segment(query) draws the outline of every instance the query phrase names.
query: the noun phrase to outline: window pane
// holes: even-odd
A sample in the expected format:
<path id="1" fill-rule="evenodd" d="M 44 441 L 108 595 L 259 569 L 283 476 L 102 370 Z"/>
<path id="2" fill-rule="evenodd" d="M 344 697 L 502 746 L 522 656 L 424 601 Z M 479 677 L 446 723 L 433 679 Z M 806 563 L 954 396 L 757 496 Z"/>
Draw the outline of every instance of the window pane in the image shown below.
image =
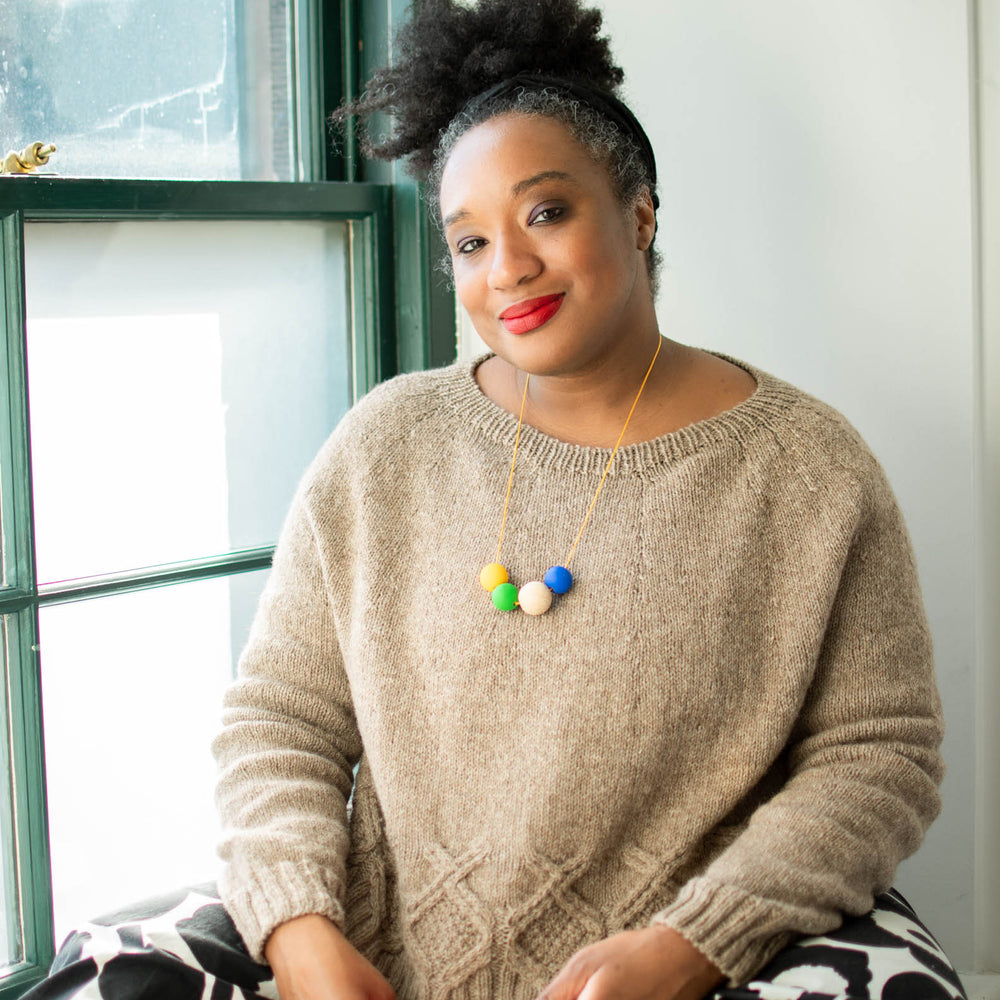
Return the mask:
<path id="1" fill-rule="evenodd" d="M 5 488 L 5 470 L 0 469 L 0 587 L 5 587 L 13 583 L 13 575 L 12 554 L 7 538 L 7 522 L 13 520 L 7 505 L 7 492 Z"/>
<path id="2" fill-rule="evenodd" d="M 0 140 L 19 149 L 33 140 L 55 143 L 58 152 L 45 168 L 69 176 L 292 180 L 295 155 L 291 108 L 289 0 L 247 3 L 221 0 L 0 0 Z"/>
<path id="3" fill-rule="evenodd" d="M 213 799 L 215 771 L 209 744 L 219 728 L 222 693 L 232 677 L 266 574 L 259 572 L 41 609 L 40 632 L 54 907 L 57 943 L 78 923 L 145 897 L 217 877 L 215 850 L 219 834 Z"/>
<path id="4" fill-rule="evenodd" d="M 0 700 L 0 738 L 2 742 L 0 749 L 0 765 L 2 769 L 0 780 L 0 968 L 20 961 L 22 957 L 17 881 L 16 877 L 12 801 L 9 714 L 8 694 L 10 687 L 7 680 L 10 663 L 7 620 L 4 616 L 0 621 L 0 665 L 3 696 Z"/>
<path id="5" fill-rule="evenodd" d="M 346 224 L 319 222 L 128 222 L 26 226 L 26 281 L 36 544 L 39 580 L 44 583 L 274 543 L 298 479 L 351 400 L 351 355 L 346 286 Z"/>

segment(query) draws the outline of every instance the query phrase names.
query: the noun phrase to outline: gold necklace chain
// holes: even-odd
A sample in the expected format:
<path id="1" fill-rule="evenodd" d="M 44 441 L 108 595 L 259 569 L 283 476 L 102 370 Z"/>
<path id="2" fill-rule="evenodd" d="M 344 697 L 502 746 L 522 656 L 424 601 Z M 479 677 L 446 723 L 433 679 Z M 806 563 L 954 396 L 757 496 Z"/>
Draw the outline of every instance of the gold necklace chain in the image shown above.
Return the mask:
<path id="1" fill-rule="evenodd" d="M 490 592 L 494 605 L 501 610 L 512 610 L 518 606 L 529 615 L 544 614 L 551 606 L 554 594 L 561 595 L 569 591 L 574 581 L 569 567 L 587 525 L 635 410 L 652 371 L 663 342 L 660 338 L 655 352 L 629 411 L 568 556 L 563 565 L 552 566 L 546 571 L 543 581 L 531 581 L 519 589 L 509 581 L 508 570 L 499 562 L 512 487 L 521 430 L 530 377 L 530 373 L 526 375 L 520 409 L 495 561 L 483 567 L 479 577 L 481 585 Z"/>

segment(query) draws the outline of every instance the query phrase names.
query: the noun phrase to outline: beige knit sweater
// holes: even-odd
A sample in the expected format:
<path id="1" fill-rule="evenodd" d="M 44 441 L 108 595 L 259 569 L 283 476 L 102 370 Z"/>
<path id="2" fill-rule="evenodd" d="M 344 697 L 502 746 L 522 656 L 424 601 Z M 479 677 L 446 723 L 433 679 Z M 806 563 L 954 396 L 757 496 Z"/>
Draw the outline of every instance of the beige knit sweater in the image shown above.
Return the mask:
<path id="1" fill-rule="evenodd" d="M 402 1000 L 531 1000 L 577 948 L 623 929 L 664 921 L 685 935 L 737 983 L 744 982 L 796 934 L 821 932 L 868 908 L 939 809 L 941 719 L 928 636 L 908 536 L 883 473 L 854 430 L 834 410 L 748 365 L 759 386 L 750 398 L 722 415 L 620 451 L 573 562 L 575 586 L 542 617 L 496 610 L 478 582 L 479 569 L 494 558 L 516 420 L 481 394 L 468 365 L 397 378 L 368 394 L 344 419 L 307 473 L 293 504 L 215 747 L 221 770 L 217 796 L 225 827 L 223 899 L 255 957 L 274 926 L 304 912 L 326 913 L 388 978 Z M 609 455 L 603 450 L 570 445 L 528 428 L 523 431 L 502 556 L 515 582 L 524 583 L 565 559 Z M 352 768 L 359 762 L 351 812 Z"/>

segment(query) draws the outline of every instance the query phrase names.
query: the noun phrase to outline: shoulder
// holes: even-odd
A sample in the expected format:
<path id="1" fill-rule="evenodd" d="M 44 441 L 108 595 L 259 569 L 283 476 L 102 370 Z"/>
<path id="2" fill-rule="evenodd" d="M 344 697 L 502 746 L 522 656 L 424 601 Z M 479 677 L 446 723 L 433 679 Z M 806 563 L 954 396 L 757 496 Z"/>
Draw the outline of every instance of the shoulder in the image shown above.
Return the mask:
<path id="1" fill-rule="evenodd" d="M 447 405 L 456 388 L 467 377 L 467 366 L 457 365 L 398 375 L 378 384 L 358 400 L 344 416 L 325 446 L 334 449 L 348 445 L 373 449 L 378 452 L 389 450 L 412 441 L 426 432 L 428 421 L 443 428 L 455 422 L 451 407 Z"/>
<path id="2" fill-rule="evenodd" d="M 748 465 L 748 476 L 771 500 L 792 499 L 797 509 L 811 510 L 828 523 L 837 523 L 848 530 L 872 515 L 897 517 L 897 501 L 880 462 L 854 424 L 837 407 L 751 364 L 726 358 L 751 373 L 759 385 L 752 398 L 757 405 L 749 410 L 755 417 L 740 436 L 742 456 Z"/>
<path id="3" fill-rule="evenodd" d="M 759 384 L 756 395 L 781 401 L 779 418 L 766 422 L 766 429 L 783 456 L 802 469 L 825 470 L 831 475 L 837 472 L 860 481 L 882 471 L 878 461 L 859 431 L 843 413 L 832 405 L 774 375 L 741 361 L 731 360 L 749 372 Z"/>
<path id="4" fill-rule="evenodd" d="M 377 443 L 378 447 L 392 447 L 397 441 L 413 438 L 415 428 L 429 421 L 446 425 L 452 417 L 451 408 L 446 405 L 460 384 L 471 377 L 467 365 L 454 364 L 446 367 L 398 375 L 378 384 L 356 402 L 343 418 L 331 437 L 331 443 L 335 446 L 342 441 Z"/>
<path id="5" fill-rule="evenodd" d="M 432 463 L 437 450 L 461 434 L 463 423 L 453 398 L 472 377 L 467 365 L 455 364 L 447 367 L 395 376 L 377 385 L 356 402 L 338 423 L 312 462 L 303 479 L 301 490 L 313 497 L 359 483 L 378 475 L 405 476 L 409 469 Z"/>

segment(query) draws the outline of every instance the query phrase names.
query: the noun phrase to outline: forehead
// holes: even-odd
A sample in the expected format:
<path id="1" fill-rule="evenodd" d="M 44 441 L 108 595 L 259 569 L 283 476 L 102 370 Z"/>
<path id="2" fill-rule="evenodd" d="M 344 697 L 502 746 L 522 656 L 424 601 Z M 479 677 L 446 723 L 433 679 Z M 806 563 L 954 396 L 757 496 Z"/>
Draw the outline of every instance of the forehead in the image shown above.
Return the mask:
<path id="1" fill-rule="evenodd" d="M 473 127 L 458 140 L 448 157 L 441 175 L 439 198 L 442 217 L 447 217 L 477 198 L 493 199 L 518 194 L 518 185 L 527 179 L 543 175 L 564 175 L 572 183 L 592 189 L 605 189 L 610 195 L 611 186 L 607 171 L 571 133 L 563 123 L 549 116 L 525 114 L 503 114 Z"/>

